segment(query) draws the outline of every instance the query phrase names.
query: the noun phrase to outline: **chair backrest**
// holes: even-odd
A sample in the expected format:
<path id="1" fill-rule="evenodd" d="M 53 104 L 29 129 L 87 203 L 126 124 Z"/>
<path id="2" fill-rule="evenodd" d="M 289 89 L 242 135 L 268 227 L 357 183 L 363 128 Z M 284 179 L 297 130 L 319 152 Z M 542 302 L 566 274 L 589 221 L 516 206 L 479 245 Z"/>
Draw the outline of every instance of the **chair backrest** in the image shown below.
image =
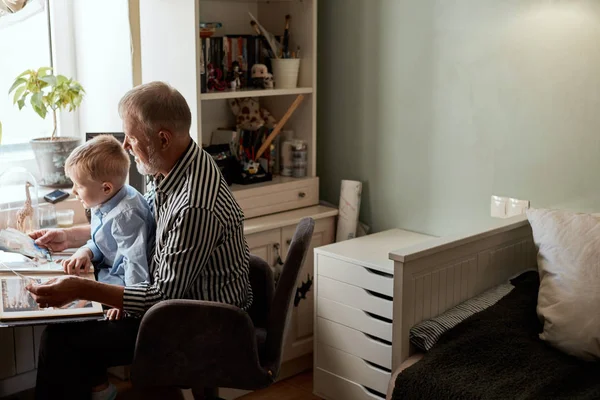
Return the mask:
<path id="1" fill-rule="evenodd" d="M 296 285 L 299 274 L 305 260 L 312 238 L 315 221 L 311 218 L 304 218 L 298 224 L 290 245 L 275 291 L 267 323 L 267 337 L 265 347 L 265 352 L 263 362 L 263 367 L 270 370 L 274 378 L 278 376 L 281 361 L 283 345 L 286 332 L 289 326 L 289 321 L 292 314 L 291 310 L 296 291 Z"/>
<path id="2" fill-rule="evenodd" d="M 266 328 L 273 298 L 274 286 L 274 282 L 273 273 L 271 268 L 266 261 L 259 257 L 250 254 L 249 273 L 249 279 L 253 294 L 253 302 L 248 312 L 256 328 Z"/>

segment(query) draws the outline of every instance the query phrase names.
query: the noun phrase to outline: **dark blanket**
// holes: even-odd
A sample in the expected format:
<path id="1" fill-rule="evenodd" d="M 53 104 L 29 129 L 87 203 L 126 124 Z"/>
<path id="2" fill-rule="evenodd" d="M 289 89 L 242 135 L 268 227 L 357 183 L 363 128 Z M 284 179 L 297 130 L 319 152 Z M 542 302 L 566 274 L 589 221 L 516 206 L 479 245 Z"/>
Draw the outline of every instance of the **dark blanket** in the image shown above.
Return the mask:
<path id="1" fill-rule="evenodd" d="M 402 372 L 396 380 L 392 400 L 436 399 L 600 399 L 600 362 L 585 362 L 564 354 L 541 341 L 537 335 L 543 330 L 536 313 L 537 294 L 539 286 L 538 272 L 527 272 L 512 281 L 516 288 L 496 304 L 464 321 L 443 335 L 435 346 L 419 362 Z"/>

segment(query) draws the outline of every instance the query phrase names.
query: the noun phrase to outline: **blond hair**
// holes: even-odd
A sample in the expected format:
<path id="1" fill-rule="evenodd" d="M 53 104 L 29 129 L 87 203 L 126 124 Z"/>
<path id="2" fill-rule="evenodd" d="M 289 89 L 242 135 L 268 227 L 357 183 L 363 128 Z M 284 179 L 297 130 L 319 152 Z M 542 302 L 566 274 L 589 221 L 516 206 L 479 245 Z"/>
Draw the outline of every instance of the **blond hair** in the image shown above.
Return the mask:
<path id="1" fill-rule="evenodd" d="M 65 171 L 68 177 L 75 171 L 96 181 L 103 182 L 111 182 L 119 186 L 125 185 L 128 174 L 130 165 L 130 161 L 129 157 L 117 139 L 110 135 L 99 135 L 79 146 L 70 154 L 65 163 Z"/>
<path id="2" fill-rule="evenodd" d="M 167 130 L 175 134 L 189 134 L 191 123 L 191 112 L 189 106 L 181 93 L 166 83 L 156 81 L 137 86 L 127 92 L 119 102 L 119 114 L 123 119 L 128 117 L 141 126 L 146 135 L 150 135 L 156 133 L 162 129 Z"/>

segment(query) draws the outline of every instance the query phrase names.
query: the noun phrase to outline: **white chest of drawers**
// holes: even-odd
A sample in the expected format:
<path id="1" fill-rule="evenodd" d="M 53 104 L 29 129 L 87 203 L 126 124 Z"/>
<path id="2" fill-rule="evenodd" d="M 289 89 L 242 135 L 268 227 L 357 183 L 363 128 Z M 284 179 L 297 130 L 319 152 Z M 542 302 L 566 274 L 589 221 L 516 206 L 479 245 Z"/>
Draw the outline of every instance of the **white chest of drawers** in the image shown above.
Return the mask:
<path id="1" fill-rule="evenodd" d="M 384 400 L 391 374 L 392 345 L 393 277 L 393 263 L 389 258 L 389 252 L 430 239 L 430 236 L 398 229 L 386 231 L 321 247 L 315 249 L 315 281 L 314 388 L 315 395 L 330 400 Z"/>

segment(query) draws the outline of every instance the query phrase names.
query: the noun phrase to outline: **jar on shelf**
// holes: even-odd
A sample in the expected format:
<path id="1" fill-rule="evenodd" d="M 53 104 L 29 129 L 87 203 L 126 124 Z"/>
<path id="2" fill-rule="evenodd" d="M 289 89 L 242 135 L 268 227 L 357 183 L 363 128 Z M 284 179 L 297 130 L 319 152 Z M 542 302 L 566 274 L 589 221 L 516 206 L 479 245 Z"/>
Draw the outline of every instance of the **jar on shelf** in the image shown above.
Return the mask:
<path id="1" fill-rule="evenodd" d="M 40 228 L 39 213 L 38 209 L 39 189 L 38 183 L 35 177 L 23 167 L 12 167 L 0 174 L 0 193 L 2 193 L 2 197 L 0 201 L 0 228 L 12 228 L 24 233 L 30 232 Z"/>
<path id="2" fill-rule="evenodd" d="M 307 173 L 307 165 L 308 161 L 307 158 L 307 145 L 305 141 L 299 140 L 294 140 L 292 146 L 292 155 L 293 165 L 292 176 L 297 178 L 306 177 Z"/>
<path id="3" fill-rule="evenodd" d="M 293 153 L 294 137 L 293 139 L 294 132 L 289 130 L 281 131 L 282 142 L 280 146 L 280 160 L 279 171 L 281 175 L 289 177 L 293 176 Z"/>

